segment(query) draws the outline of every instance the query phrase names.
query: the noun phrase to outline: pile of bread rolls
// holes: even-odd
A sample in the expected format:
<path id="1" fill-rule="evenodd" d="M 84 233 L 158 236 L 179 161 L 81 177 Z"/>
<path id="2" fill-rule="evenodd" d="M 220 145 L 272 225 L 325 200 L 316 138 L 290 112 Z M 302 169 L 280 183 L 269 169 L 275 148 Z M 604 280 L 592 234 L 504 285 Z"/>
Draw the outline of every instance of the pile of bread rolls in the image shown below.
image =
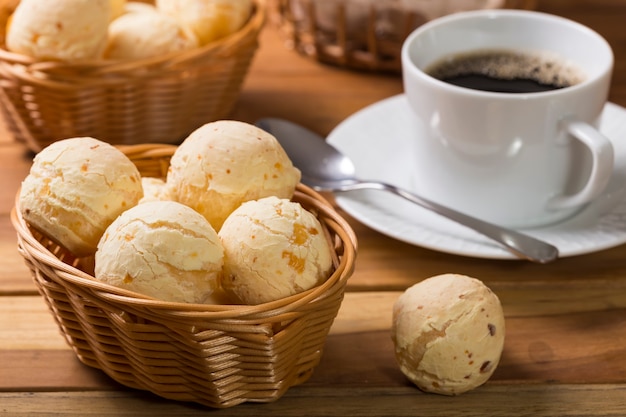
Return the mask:
<path id="1" fill-rule="evenodd" d="M 318 219 L 292 199 L 301 175 L 278 142 L 272 135 L 250 124 L 236 121 L 222 120 L 205 124 L 188 136 L 172 155 L 166 178 L 143 178 L 134 163 L 116 147 L 97 139 L 88 137 L 71 138 L 54 142 L 36 155 L 29 174 L 23 181 L 19 196 L 20 213 L 28 224 L 78 257 L 94 256 L 95 278 L 109 284 L 164 301 L 194 303 L 212 303 L 226 295 L 229 302 L 251 304 L 268 302 L 299 293 L 323 283 L 332 273 L 332 249 Z"/>
<path id="2" fill-rule="evenodd" d="M 103 59 L 113 60 L 136 59 L 152 57 L 202 46 L 236 32 L 247 22 L 253 10 L 253 0 L 157 0 L 152 3 L 122 0 L 59 0 L 53 1 L 21 0 L 7 22 L 6 33 L 6 48 L 10 51 L 32 57 L 39 60 L 56 60 L 68 62 Z"/>

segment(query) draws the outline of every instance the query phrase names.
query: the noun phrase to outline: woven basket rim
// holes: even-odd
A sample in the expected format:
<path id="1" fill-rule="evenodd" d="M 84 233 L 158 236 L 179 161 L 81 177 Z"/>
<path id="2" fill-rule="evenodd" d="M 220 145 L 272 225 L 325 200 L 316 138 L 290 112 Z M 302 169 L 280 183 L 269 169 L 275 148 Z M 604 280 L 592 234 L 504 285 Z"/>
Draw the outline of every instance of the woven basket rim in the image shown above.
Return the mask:
<path id="1" fill-rule="evenodd" d="M 200 304 L 163 301 L 104 283 L 87 273 L 60 260 L 33 235 L 28 224 L 21 215 L 19 201 L 20 190 L 16 191 L 15 204 L 10 213 L 11 221 L 17 233 L 17 238 L 28 244 L 19 246 L 21 251 L 27 251 L 29 256 L 55 269 L 58 278 L 97 292 L 104 299 L 136 307 L 172 312 L 177 312 L 180 317 L 211 318 L 219 319 L 230 318 L 243 318 L 248 316 L 267 317 L 292 311 L 323 296 L 332 286 L 344 284 L 353 271 L 357 248 L 357 240 L 352 228 L 324 197 L 309 187 L 300 183 L 296 189 L 296 196 L 315 204 L 315 210 L 322 213 L 328 226 L 335 232 L 342 242 L 343 252 L 333 272 L 324 283 L 306 291 L 274 301 L 256 305 L 234 304 Z M 152 152 L 163 155 L 171 155 L 176 145 L 143 144 L 121 146 L 125 152 Z"/>
<path id="2" fill-rule="evenodd" d="M 207 55 L 216 55 L 230 50 L 234 48 L 247 38 L 259 32 L 265 23 L 267 12 L 267 0 L 253 0 L 254 9 L 250 17 L 243 27 L 231 34 L 202 46 L 183 51 L 174 52 L 154 57 L 124 60 L 110 60 L 102 59 L 85 61 L 69 62 L 50 60 L 41 60 L 7 50 L 4 42 L 0 42 L 0 62 L 7 64 L 16 64 L 16 73 L 27 71 L 37 73 L 63 73 L 87 75 L 92 73 L 100 76 L 108 74 L 124 73 L 130 70 L 155 68 L 162 69 L 172 68 L 203 57 Z M 0 0 L 0 5 L 5 4 L 7 0 Z M 0 22 L 0 27 L 4 27 L 5 22 Z"/>
<path id="3" fill-rule="evenodd" d="M 270 0 L 268 11 L 270 20 L 280 31 L 290 49 L 294 49 L 303 55 L 313 58 L 321 62 L 347 68 L 386 73 L 401 73 L 400 51 L 404 40 L 417 26 L 442 15 L 422 16 L 418 7 L 413 8 L 401 2 L 350 0 L 330 0 L 323 5 L 327 7 L 322 10 L 319 3 L 314 0 Z M 393 22 L 393 34 L 384 35 L 385 31 L 375 17 L 385 10 L 389 10 L 402 13 L 402 19 Z M 536 8 L 536 0 L 502 0 L 500 5 L 492 5 L 483 9 L 490 10 L 511 8 L 532 10 Z M 358 6 L 360 10 L 369 10 L 364 21 L 350 29 L 349 9 L 354 12 Z M 327 14 L 331 6 L 335 14 Z M 458 11 L 467 10 L 459 7 Z"/>

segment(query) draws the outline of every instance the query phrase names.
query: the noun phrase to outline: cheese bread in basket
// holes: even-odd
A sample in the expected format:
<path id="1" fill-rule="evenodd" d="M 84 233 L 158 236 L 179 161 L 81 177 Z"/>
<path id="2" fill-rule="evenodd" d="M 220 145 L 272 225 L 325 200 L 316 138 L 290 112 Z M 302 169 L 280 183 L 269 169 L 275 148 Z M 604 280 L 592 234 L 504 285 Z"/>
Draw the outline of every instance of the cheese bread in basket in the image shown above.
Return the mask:
<path id="1" fill-rule="evenodd" d="M 98 274 L 99 252 L 112 237 L 113 222 L 104 234 L 94 255 L 78 257 L 40 227 L 35 227 L 25 219 L 32 214 L 20 204 L 32 204 L 23 191 L 28 185 L 25 179 L 10 218 L 17 232 L 18 248 L 32 274 L 34 280 L 65 338 L 81 362 L 103 371 L 117 382 L 129 387 L 149 391 L 167 399 L 194 402 L 217 408 L 226 408 L 245 402 L 270 402 L 278 399 L 291 387 L 307 380 L 320 361 L 327 335 L 341 304 L 346 283 L 353 271 L 356 253 L 356 238 L 349 225 L 322 196 L 300 183 L 295 182 L 291 200 L 268 197 L 257 201 L 282 201 L 284 205 L 296 203 L 319 223 L 319 229 L 291 226 L 294 233 L 279 256 L 293 269 L 304 268 L 294 256 L 304 238 L 314 235 L 324 240 L 329 254 L 329 268 L 314 286 L 281 297 L 255 302 L 235 302 L 216 291 L 207 302 L 174 301 L 156 297 L 102 280 Z M 169 179 L 176 151 L 185 145 L 155 144 L 111 146 L 132 161 L 142 178 Z M 149 248 L 164 257 L 171 253 L 192 263 L 199 255 L 199 247 L 192 246 L 190 251 L 180 253 L 177 234 L 174 239 L 151 242 Z M 264 229 L 278 230 L 274 222 L 244 229 L 249 238 L 258 240 Z M 127 267 L 124 283 L 139 279 L 132 262 L 117 262 L 122 268 Z M 53 180 L 46 180 L 37 195 L 53 193 Z M 137 235 L 122 235 L 122 240 L 139 247 Z M 91 161 L 80 166 L 81 174 L 96 169 L 95 164 Z M 157 203 L 145 202 L 126 209 L 117 220 L 139 207 Z M 108 261 L 114 262 L 125 256 L 120 249 L 118 258 L 109 256 Z M 197 239 L 200 230 L 190 230 L 190 239 Z M 89 197 L 85 193 L 84 198 L 75 197 L 77 206 Z M 61 180 L 68 181 L 70 176 L 80 174 L 67 172 Z M 282 169 L 281 165 L 272 161 L 270 169 Z M 67 151 L 63 157 L 77 159 Z M 230 215 L 219 232 L 227 228 Z M 47 147 L 36 156 L 45 155 Z M 64 142 L 58 141 L 49 148 Z"/>
<path id="2" fill-rule="evenodd" d="M 55 33 L 55 27 L 68 31 L 83 24 L 92 28 L 96 25 L 86 12 L 68 10 L 63 16 L 61 9 L 55 16 L 49 11 L 41 12 L 44 17 L 57 17 L 58 23 L 34 19 L 38 6 L 57 7 L 70 0 L 50 2 L 29 2 L 35 5 L 18 17 L 14 11 L 23 3 L 17 0 L 0 0 L 0 109 L 8 127 L 18 140 L 26 142 L 29 148 L 37 152 L 47 145 L 62 138 L 92 135 L 113 144 L 178 143 L 193 130 L 206 122 L 227 117 L 235 106 L 241 87 L 258 46 L 258 37 L 265 20 L 266 11 L 265 0 L 246 0 L 250 5 L 250 12 L 242 26 L 226 35 L 210 37 L 202 44 L 194 34 L 194 47 L 162 49 L 158 54 L 129 55 L 132 44 L 120 49 L 119 43 L 111 42 L 106 46 L 107 55 L 100 54 L 95 58 L 86 58 L 75 51 L 86 49 L 94 34 L 42 41 L 43 37 Z M 80 3 L 84 7 L 93 7 L 105 1 L 115 4 L 126 3 L 135 7 L 126 15 L 141 16 L 134 22 L 110 22 L 109 38 L 114 40 L 129 38 L 128 32 L 118 33 L 129 28 L 143 28 L 133 35 L 144 38 L 135 41 L 135 50 L 149 51 L 148 39 L 164 42 L 165 33 L 171 33 L 180 45 L 186 38 L 180 34 L 190 33 L 187 29 L 178 31 L 166 26 L 156 13 L 139 13 L 137 5 L 153 7 L 154 1 L 94 0 Z M 24 19 L 42 33 L 30 33 L 18 26 Z M 65 41 L 65 54 L 51 53 L 51 46 Z M 12 41 L 10 28 L 14 29 L 16 40 Z M 147 30 L 155 30 L 154 36 Z M 224 27 L 223 21 L 216 26 Z"/>

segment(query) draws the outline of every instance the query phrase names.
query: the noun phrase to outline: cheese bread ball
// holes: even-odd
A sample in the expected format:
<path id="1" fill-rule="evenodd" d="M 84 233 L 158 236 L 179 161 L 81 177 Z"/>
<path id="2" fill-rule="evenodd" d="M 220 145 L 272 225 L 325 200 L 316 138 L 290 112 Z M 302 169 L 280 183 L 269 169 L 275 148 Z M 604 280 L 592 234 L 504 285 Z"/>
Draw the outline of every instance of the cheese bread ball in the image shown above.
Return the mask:
<path id="1" fill-rule="evenodd" d="M 143 196 L 140 174 L 137 168 L 128 157 L 112 145 L 90 137 L 80 137 L 67 139 L 55 142 L 40 151 L 35 157 L 29 173 L 22 183 L 19 199 L 21 213 L 28 223 L 66 248 L 77 257 L 91 255 L 95 252 L 98 241 L 110 223 L 122 212 L 136 205 Z"/>
<path id="2" fill-rule="evenodd" d="M 106 231 L 98 245 L 98 249 L 95 255 L 95 278 L 112 285 L 165 301 L 192 303 L 204 303 L 218 287 L 223 265 L 223 249 L 216 233 L 205 218 L 190 208 L 179 203 L 168 201 L 155 201 L 138 205 L 126 211 L 115 220 Z"/>
<path id="3" fill-rule="evenodd" d="M 181 28 L 173 17 L 155 11 L 146 11 L 126 13 L 116 19 L 109 25 L 108 36 L 108 42 L 104 54 L 105 58 L 118 60 L 147 58 L 190 49 L 199 46 L 194 34 Z"/>
<path id="4" fill-rule="evenodd" d="M 146 3 L 139 1 L 126 1 L 124 7 L 124 13 L 147 12 L 158 12 L 154 4 Z"/>
<path id="5" fill-rule="evenodd" d="M 283 298 L 312 288 L 324 282 L 330 275 L 332 267 L 332 252 L 321 225 L 315 216 L 303 208 L 299 203 L 275 197 L 268 197 L 261 199 L 247 202 L 243 204 L 229 216 L 219 233 L 225 252 L 225 262 L 222 286 L 225 290 L 247 304 L 258 304 Z"/>
<path id="6" fill-rule="evenodd" d="M 172 200 L 168 189 L 164 180 L 160 178 L 146 177 L 142 177 L 141 180 L 143 192 L 143 196 L 139 203 L 140 205 L 147 202 L 158 201 L 167 201 Z"/>
<path id="7" fill-rule="evenodd" d="M 127 5 L 127 0 L 109 0 L 111 5 L 111 20 L 115 19 L 125 13 Z"/>
<path id="8" fill-rule="evenodd" d="M 88 60 L 100 57 L 106 44 L 108 26 L 113 14 L 111 0 L 58 0 L 54 1 L 30 0 L 21 0 L 7 25 L 6 44 L 8 50 L 43 60 L 48 59 L 66 61 Z"/>
<path id="9" fill-rule="evenodd" d="M 171 159 L 166 181 L 173 199 L 189 206 L 205 216 L 218 232 L 225 219 L 243 202 L 273 195 L 282 198 L 290 199 L 300 179 L 300 171 L 294 167 L 284 150 L 274 136 L 255 126 L 244 122 L 223 120 L 206 124 L 194 131 L 176 150 Z"/>
<path id="10" fill-rule="evenodd" d="M 229 35 L 240 29 L 246 22 L 250 16 L 252 9 L 252 0 L 156 0 L 157 8 L 164 13 L 173 16 L 183 26 L 193 31 L 202 45 Z"/>
<path id="11" fill-rule="evenodd" d="M 457 395 L 478 387 L 488 380 L 498 365 L 504 345 L 505 331 L 504 315 L 498 297 L 479 280 L 462 275 L 446 274 L 427 279 L 407 289 L 394 304 L 391 336 L 395 347 L 395 354 L 401 370 L 413 383 L 423 391 L 447 395 Z"/>

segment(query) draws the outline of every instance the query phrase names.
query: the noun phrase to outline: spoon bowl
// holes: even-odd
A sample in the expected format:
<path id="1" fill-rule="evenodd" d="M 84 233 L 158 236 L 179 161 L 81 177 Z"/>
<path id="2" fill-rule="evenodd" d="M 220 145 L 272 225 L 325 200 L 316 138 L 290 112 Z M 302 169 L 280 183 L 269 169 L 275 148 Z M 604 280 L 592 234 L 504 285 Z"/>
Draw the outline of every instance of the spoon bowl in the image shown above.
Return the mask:
<path id="1" fill-rule="evenodd" d="M 487 222 L 446 207 L 417 195 L 407 190 L 379 181 L 359 180 L 355 175 L 355 167 L 351 160 L 340 152 L 315 132 L 287 120 L 275 118 L 265 118 L 257 121 L 255 125 L 275 136 L 295 166 L 301 170 L 303 183 L 318 191 L 345 192 L 361 189 L 376 189 L 391 192 L 407 200 L 467 227 L 497 242 L 518 257 L 539 263 L 548 263 L 558 258 L 558 249 L 550 244 L 520 232 Z"/>
<path id="2" fill-rule="evenodd" d="M 286 120 L 274 118 L 264 118 L 256 122 L 257 126 L 275 136 L 295 166 L 302 170 L 303 183 L 316 189 L 316 184 L 325 182 L 332 184 L 339 182 L 355 182 L 355 167 L 352 161 L 327 142 L 321 136 L 306 128 Z"/>

